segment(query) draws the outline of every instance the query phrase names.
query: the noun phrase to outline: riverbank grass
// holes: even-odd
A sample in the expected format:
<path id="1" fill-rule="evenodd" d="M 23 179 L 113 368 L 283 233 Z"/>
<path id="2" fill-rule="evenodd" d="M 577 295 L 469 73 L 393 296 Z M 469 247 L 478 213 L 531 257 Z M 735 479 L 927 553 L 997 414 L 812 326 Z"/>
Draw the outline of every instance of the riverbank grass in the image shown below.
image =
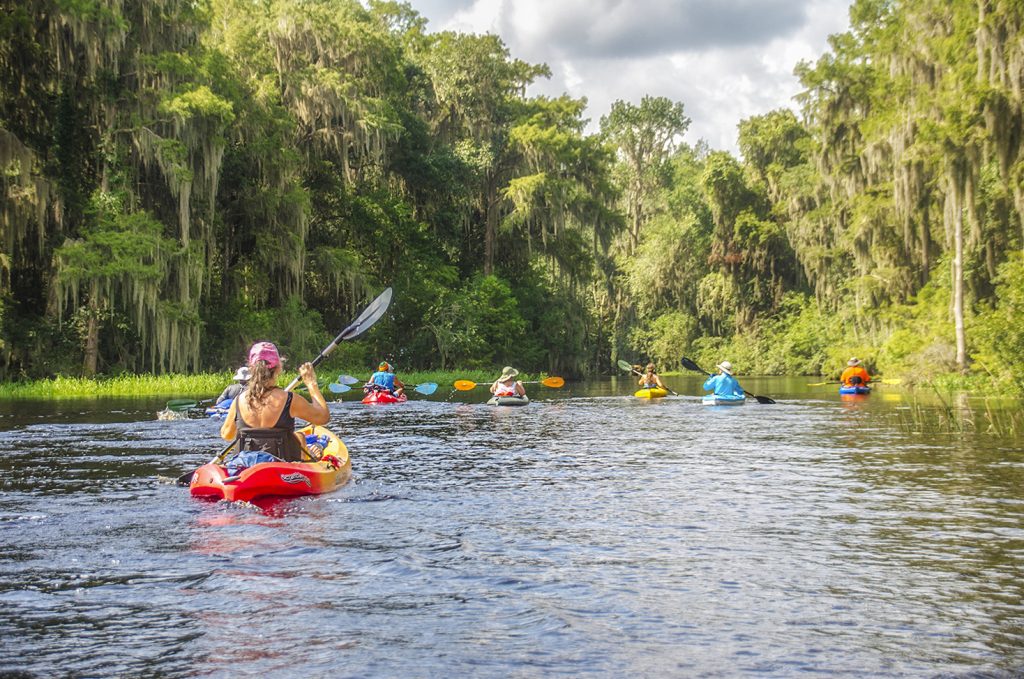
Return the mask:
<path id="1" fill-rule="evenodd" d="M 0 383 L 0 399 L 64 399 L 110 397 L 142 397 L 157 396 L 180 397 L 204 397 L 217 396 L 232 380 L 233 372 L 186 375 L 124 375 L 112 377 L 87 378 L 59 376 L 51 379 Z M 410 388 L 418 384 L 433 382 L 438 384 L 438 390 L 451 389 L 456 380 L 470 380 L 487 386 L 500 375 L 500 369 L 493 370 L 429 371 L 398 373 L 397 377 Z M 320 369 L 317 376 L 323 388 L 343 375 L 349 375 L 361 381 L 368 379 L 370 372 L 365 369 L 335 371 Z M 290 371 L 281 377 L 280 384 L 285 385 L 298 374 Z M 547 375 L 536 376 L 520 373 L 519 380 L 536 380 Z"/>

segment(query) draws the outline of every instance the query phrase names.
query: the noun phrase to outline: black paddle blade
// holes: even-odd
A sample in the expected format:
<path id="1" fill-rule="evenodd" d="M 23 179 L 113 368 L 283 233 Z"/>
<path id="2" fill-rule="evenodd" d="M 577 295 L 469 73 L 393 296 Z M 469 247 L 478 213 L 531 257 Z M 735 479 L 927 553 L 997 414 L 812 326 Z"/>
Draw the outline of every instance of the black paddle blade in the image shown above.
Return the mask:
<path id="1" fill-rule="evenodd" d="M 195 469 L 182 475 L 177 478 L 176 484 L 180 486 L 190 486 L 191 480 L 195 473 Z"/>
<path id="2" fill-rule="evenodd" d="M 759 404 L 774 404 L 777 402 L 772 399 L 768 397 L 764 396 L 749 394 L 748 395 L 756 399 Z"/>
<path id="3" fill-rule="evenodd" d="M 698 366 L 695 362 L 688 358 L 684 356 L 680 360 L 683 367 L 689 370 L 699 372 L 704 374 L 709 375 L 709 373 Z"/>

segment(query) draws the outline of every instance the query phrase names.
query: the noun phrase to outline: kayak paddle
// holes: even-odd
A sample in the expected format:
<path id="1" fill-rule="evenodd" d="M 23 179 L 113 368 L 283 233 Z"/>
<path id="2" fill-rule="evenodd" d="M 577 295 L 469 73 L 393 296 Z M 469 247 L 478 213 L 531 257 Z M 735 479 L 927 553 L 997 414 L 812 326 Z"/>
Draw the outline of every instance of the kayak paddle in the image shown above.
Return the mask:
<path id="1" fill-rule="evenodd" d="M 430 395 L 434 393 L 438 387 L 437 383 L 428 382 L 412 386 L 412 389 L 418 393 L 425 395 Z M 352 388 L 347 385 L 357 383 L 360 381 L 348 376 L 343 376 L 354 381 L 347 383 L 333 383 L 327 386 L 334 393 L 344 393 Z M 339 377 L 339 382 L 341 381 Z"/>
<path id="2" fill-rule="evenodd" d="M 355 378 L 346 374 L 340 374 L 336 381 L 327 385 L 327 388 L 333 393 L 338 394 L 347 392 L 351 390 L 351 385 L 355 384 L 360 381 Z"/>
<path id="3" fill-rule="evenodd" d="M 898 378 L 885 378 L 881 379 L 873 379 L 871 383 L 878 384 L 898 385 L 902 384 L 902 380 Z M 827 382 L 809 383 L 805 386 L 821 386 L 843 384 L 838 381 L 825 381 Z"/>
<path id="4" fill-rule="evenodd" d="M 415 385 L 411 388 L 416 392 L 425 395 L 430 395 L 434 393 L 438 387 L 438 383 L 423 383 L 421 384 Z M 341 393 L 350 389 L 351 388 L 346 385 L 331 384 L 329 388 L 336 393 Z"/>
<path id="5" fill-rule="evenodd" d="M 713 376 L 712 374 L 702 369 L 693 361 L 686 357 L 681 357 L 681 365 L 686 369 L 702 373 L 709 376 Z M 775 404 L 776 402 L 771 398 L 764 396 L 755 395 L 745 390 L 744 393 L 749 397 L 756 399 L 759 404 Z"/>
<path id="6" fill-rule="evenodd" d="M 538 381 L 527 381 L 522 384 L 540 384 L 552 388 L 559 388 L 564 386 L 565 382 L 564 378 L 552 376 Z M 478 386 L 487 386 L 486 384 L 478 383 L 468 380 L 456 380 L 453 386 L 460 391 L 467 391 L 475 388 Z"/>
<path id="7" fill-rule="evenodd" d="M 166 409 L 171 411 L 180 413 L 182 412 L 186 412 L 190 409 L 198 406 L 199 402 L 192 399 L 173 399 L 166 402 Z"/>
<path id="8" fill-rule="evenodd" d="M 625 371 L 631 372 L 641 377 L 643 374 L 635 369 L 633 365 L 624 360 L 620 359 L 617 364 L 619 368 Z M 665 389 L 675 396 L 679 396 L 676 392 L 666 386 Z"/>
<path id="9" fill-rule="evenodd" d="M 357 337 L 374 325 L 385 313 L 390 303 L 393 292 L 391 287 L 384 290 L 351 324 L 341 331 L 335 339 L 323 349 L 317 357 L 311 362 L 314 367 L 319 364 L 331 354 L 340 342 Z M 231 442 L 212 459 L 210 463 L 218 463 L 235 446 L 237 440 Z M 178 485 L 189 486 L 195 470 L 180 476 L 177 480 Z M 291 392 L 300 381 L 301 377 L 297 376 L 284 390 Z"/>

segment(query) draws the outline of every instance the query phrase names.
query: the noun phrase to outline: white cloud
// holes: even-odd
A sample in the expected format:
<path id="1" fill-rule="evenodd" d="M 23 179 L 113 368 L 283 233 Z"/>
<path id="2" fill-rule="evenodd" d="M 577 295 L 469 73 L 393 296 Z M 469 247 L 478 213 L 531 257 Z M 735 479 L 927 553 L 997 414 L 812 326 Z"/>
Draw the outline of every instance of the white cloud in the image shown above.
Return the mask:
<path id="1" fill-rule="evenodd" d="M 442 0 L 425 0 L 416 6 L 430 21 L 430 29 L 499 34 L 508 46 L 513 57 L 551 66 L 553 79 L 535 84 L 530 93 L 554 95 L 566 92 L 575 97 L 587 97 L 591 132 L 616 99 L 637 103 L 644 95 L 661 96 L 683 103 L 692 123 L 685 139 L 691 143 L 703 138 L 713 147 L 736 152 L 736 126 L 742 119 L 781 107 L 793 107 L 792 98 L 801 89 L 791 70 L 802 59 L 816 60 L 827 48 L 827 35 L 848 29 L 848 0 L 460 0 L 447 0 L 448 13 L 441 12 Z M 426 14 L 428 3 L 440 13 L 437 17 Z"/>

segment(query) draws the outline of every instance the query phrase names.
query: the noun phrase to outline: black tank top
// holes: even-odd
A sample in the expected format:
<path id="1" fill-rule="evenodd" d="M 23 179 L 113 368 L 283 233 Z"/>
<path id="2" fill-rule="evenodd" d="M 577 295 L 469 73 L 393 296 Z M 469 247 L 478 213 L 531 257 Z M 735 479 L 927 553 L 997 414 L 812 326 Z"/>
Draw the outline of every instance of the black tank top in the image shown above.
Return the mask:
<path id="1" fill-rule="evenodd" d="M 301 461 L 303 453 L 303 448 L 294 434 L 295 424 L 295 418 L 290 414 L 290 410 L 293 394 L 288 392 L 284 406 L 274 426 L 267 428 L 254 427 L 245 422 L 241 413 L 240 406 L 236 408 L 236 427 L 238 432 L 239 450 L 260 450 L 271 454 L 285 461 L 294 462 Z"/>

